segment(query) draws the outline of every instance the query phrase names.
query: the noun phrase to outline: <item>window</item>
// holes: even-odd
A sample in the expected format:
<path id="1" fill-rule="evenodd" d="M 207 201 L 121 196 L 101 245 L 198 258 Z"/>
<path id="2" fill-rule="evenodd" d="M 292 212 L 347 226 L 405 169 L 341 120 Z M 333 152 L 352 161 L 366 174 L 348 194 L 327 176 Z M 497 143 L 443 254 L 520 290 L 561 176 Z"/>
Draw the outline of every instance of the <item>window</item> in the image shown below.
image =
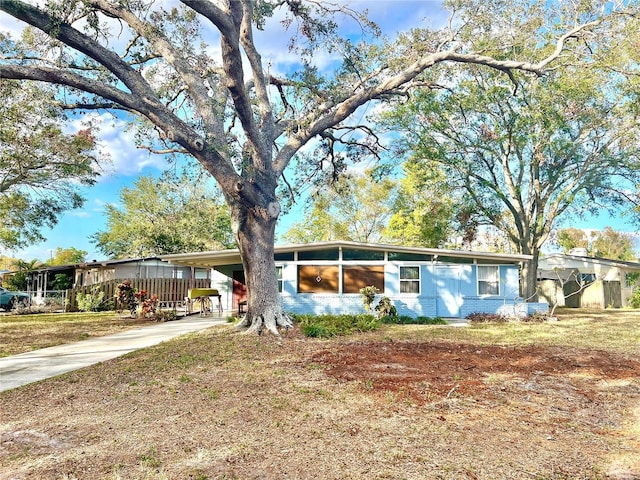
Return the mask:
<path id="1" fill-rule="evenodd" d="M 380 261 L 384 260 L 384 251 L 349 249 L 344 248 L 342 254 L 343 260 L 348 261 L 365 261 L 369 260 L 374 261 Z"/>
<path id="2" fill-rule="evenodd" d="M 478 278 L 478 295 L 499 295 L 499 266 L 477 266 Z"/>
<path id="3" fill-rule="evenodd" d="M 420 266 L 400 266 L 400 293 L 420 293 Z"/>
<path id="4" fill-rule="evenodd" d="M 338 266 L 333 266 L 298 265 L 298 293 L 338 293 L 339 283 L 338 270 Z"/>
<path id="5" fill-rule="evenodd" d="M 349 266 L 345 265 L 343 268 L 343 293 L 359 293 L 360 289 L 371 285 L 377 288 L 381 294 L 384 292 L 384 266 Z"/>
<path id="6" fill-rule="evenodd" d="M 283 267 L 281 266 L 276 266 L 276 273 L 278 284 L 278 292 L 282 293 L 283 291 Z"/>
<path id="7" fill-rule="evenodd" d="M 325 260 L 332 261 L 338 261 L 339 253 L 338 249 L 326 249 L 322 250 L 298 251 L 298 260 L 303 261 Z"/>
<path id="8" fill-rule="evenodd" d="M 391 252 L 391 250 L 388 254 L 389 261 L 431 261 L 433 257 L 431 255 L 400 252 Z"/>

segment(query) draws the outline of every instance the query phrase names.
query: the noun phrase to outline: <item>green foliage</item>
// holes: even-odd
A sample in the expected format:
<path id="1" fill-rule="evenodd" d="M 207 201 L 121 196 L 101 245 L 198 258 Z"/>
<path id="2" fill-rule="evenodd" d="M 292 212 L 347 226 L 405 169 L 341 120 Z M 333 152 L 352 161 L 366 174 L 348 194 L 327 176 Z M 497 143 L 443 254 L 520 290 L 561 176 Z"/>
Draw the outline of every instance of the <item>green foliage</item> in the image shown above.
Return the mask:
<path id="1" fill-rule="evenodd" d="M 115 296 L 119 306 L 126 308 L 130 311 L 132 317 L 135 317 L 136 315 L 138 304 L 138 300 L 136 296 L 137 291 L 134 289 L 129 280 L 126 280 L 121 283 L 117 285 L 117 291 Z"/>
<path id="2" fill-rule="evenodd" d="M 16 272 L 10 275 L 3 275 L 3 286 L 9 290 L 18 290 L 23 291 L 28 289 L 28 272 L 42 265 L 40 261 L 36 259 L 30 261 L 26 261 L 19 259 L 15 259 L 12 264 L 12 267 L 16 269 Z"/>
<path id="3" fill-rule="evenodd" d="M 377 330 L 380 326 L 379 320 L 371 314 L 358 314 L 354 315 L 348 314 L 336 315 L 324 314 L 326 315 L 296 314 L 289 314 L 293 320 L 301 329 L 305 336 L 320 338 L 349 335 L 355 332 L 364 332 Z"/>
<path id="4" fill-rule="evenodd" d="M 640 308 L 640 285 L 636 285 L 633 289 L 632 291 L 632 295 L 630 297 L 628 301 L 629 302 L 629 306 L 633 308 Z"/>
<path id="5" fill-rule="evenodd" d="M 4 287 L 8 290 L 17 291 L 23 291 L 27 289 L 28 277 L 26 271 L 19 271 L 9 275 L 4 275 L 2 283 Z"/>
<path id="6" fill-rule="evenodd" d="M 634 249 L 634 240 L 632 235 L 624 232 L 615 231 L 612 227 L 608 226 L 602 231 L 592 231 L 589 238 L 584 230 L 572 228 L 563 229 L 558 232 L 556 243 L 563 248 L 563 252 L 566 254 L 573 248 L 583 248 L 587 250 L 587 255 L 595 257 L 626 261 L 633 261 L 638 257 Z"/>
<path id="7" fill-rule="evenodd" d="M 371 311 L 371 306 L 375 298 L 375 296 L 379 290 L 374 286 L 367 286 L 360 289 L 361 298 L 366 311 Z"/>
<path id="8" fill-rule="evenodd" d="M 382 238 L 383 231 L 393 212 L 392 207 L 395 200 L 396 188 L 395 182 L 389 179 L 377 181 L 373 179 L 371 170 L 361 174 L 352 174 L 342 177 L 333 183 L 323 184 L 311 195 L 304 220 L 293 224 L 284 237 L 287 241 L 297 243 L 338 240 L 365 242 L 379 242 Z"/>
<path id="9" fill-rule="evenodd" d="M 394 243 L 408 246 L 441 247 L 454 232 L 455 214 L 456 209 L 453 195 L 447 186 L 443 171 L 437 165 L 425 163 L 413 158 L 403 164 L 404 177 L 400 181 L 400 185 L 393 209 L 394 213 L 384 231 L 384 237 Z"/>
<path id="10" fill-rule="evenodd" d="M 397 310 L 395 306 L 391 303 L 391 299 L 387 296 L 383 296 L 380 300 L 378 304 L 375 308 L 376 312 L 377 312 L 378 318 L 394 316 L 397 316 Z"/>
<path id="11" fill-rule="evenodd" d="M 105 293 L 94 287 L 92 293 L 85 294 L 81 292 L 77 294 L 76 300 L 77 306 L 80 311 L 89 312 L 95 312 L 107 310 L 105 303 Z"/>
<path id="12" fill-rule="evenodd" d="M 557 235 L 556 242 L 562 249 L 564 254 L 568 254 L 571 249 L 578 248 L 583 248 L 588 249 L 589 243 L 587 236 L 584 230 L 573 228 L 566 228 L 559 231 Z"/>
<path id="13" fill-rule="evenodd" d="M 634 249 L 633 235 L 622 232 L 618 232 L 607 226 L 602 232 L 598 232 L 592 242 L 590 248 L 590 254 L 595 257 L 626 261 L 633 261 L 638 257 Z"/>
<path id="14" fill-rule="evenodd" d="M 125 186 L 120 192 L 120 207 L 113 205 L 106 206 L 107 229 L 94 234 L 91 238 L 99 250 L 108 256 L 118 258 L 148 256 L 195 251 L 214 250 L 232 247 L 234 243 L 228 210 L 218 190 L 209 185 L 203 172 L 196 168 L 183 170 L 179 175 L 168 171 L 158 180 L 150 176 L 139 177 L 131 188 Z"/>
<path id="15" fill-rule="evenodd" d="M 55 274 L 53 279 L 51 282 L 51 288 L 54 290 L 66 290 L 72 287 L 73 283 L 73 277 L 70 275 L 61 273 L 59 274 Z"/>
<path id="16" fill-rule="evenodd" d="M 177 318 L 177 313 L 173 310 L 157 310 L 155 314 L 155 317 L 156 321 L 160 322 L 175 321 Z"/>
<path id="17" fill-rule="evenodd" d="M 11 249 L 22 247 L 44 240 L 41 230 L 55 226 L 59 215 L 65 211 L 80 207 L 84 201 L 79 192 L 82 185 L 93 185 L 97 174 L 96 143 L 90 126 L 74 133 L 63 133 L 66 117 L 51 89 L 41 84 L 4 80 L 0 81 L 0 116 L 3 120 L 0 125 L 0 143 L 3 147 L 0 151 L 0 217 L 4 219 L 0 229 L 0 246 Z"/>
<path id="18" fill-rule="evenodd" d="M 119 306 L 127 308 L 130 312 L 132 317 L 136 317 L 139 309 L 141 317 L 154 317 L 158 318 L 158 305 L 159 301 L 158 296 L 154 294 L 149 296 L 147 290 L 138 290 L 134 288 L 129 280 L 125 280 L 117 285 L 117 289 L 115 297 Z"/>
<path id="19" fill-rule="evenodd" d="M 48 265 L 52 266 L 67 265 L 75 264 L 85 262 L 86 260 L 87 251 L 77 249 L 73 247 L 65 248 L 57 247 L 53 259 L 48 262 Z"/>
<path id="20" fill-rule="evenodd" d="M 414 317 L 403 315 L 400 316 L 396 315 L 390 315 L 379 318 L 383 324 L 415 325 L 447 325 L 447 321 L 439 317 L 426 317 L 424 316 Z"/>
<path id="21" fill-rule="evenodd" d="M 550 233 L 552 226 L 564 217 L 601 210 L 603 205 L 611 207 L 630 205 L 627 188 L 640 181 L 640 165 L 637 160 L 638 129 L 630 109 L 635 109 L 635 99 L 627 94 L 619 76 L 606 69 L 581 70 L 575 66 L 565 66 L 543 77 L 536 78 L 517 75 L 517 91 L 501 74 L 489 69 L 475 68 L 462 69 L 457 66 L 444 66 L 430 79 L 436 83 L 452 78 L 457 78 L 455 89 L 442 88 L 417 90 L 408 101 L 399 102 L 384 118 L 389 129 L 403 132 L 401 147 L 424 166 L 425 171 L 443 172 L 443 178 L 456 202 L 466 206 L 459 230 L 464 232 L 466 223 L 471 233 L 478 225 L 491 225 L 505 236 L 513 245 L 515 253 L 537 255 Z M 535 277 L 524 275 L 523 295 L 528 298 L 535 292 Z M 537 46 L 528 42 L 528 48 L 537 50 Z"/>

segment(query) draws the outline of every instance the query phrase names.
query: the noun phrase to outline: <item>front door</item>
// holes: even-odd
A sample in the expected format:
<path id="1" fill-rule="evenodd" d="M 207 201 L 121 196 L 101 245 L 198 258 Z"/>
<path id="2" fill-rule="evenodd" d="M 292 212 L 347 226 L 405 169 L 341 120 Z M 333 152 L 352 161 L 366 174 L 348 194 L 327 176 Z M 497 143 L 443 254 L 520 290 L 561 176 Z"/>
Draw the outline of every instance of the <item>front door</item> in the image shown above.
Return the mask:
<path id="1" fill-rule="evenodd" d="M 460 291 L 460 278 L 461 268 L 456 265 L 436 266 L 436 314 L 441 317 L 460 317 L 461 313 L 462 299 Z"/>

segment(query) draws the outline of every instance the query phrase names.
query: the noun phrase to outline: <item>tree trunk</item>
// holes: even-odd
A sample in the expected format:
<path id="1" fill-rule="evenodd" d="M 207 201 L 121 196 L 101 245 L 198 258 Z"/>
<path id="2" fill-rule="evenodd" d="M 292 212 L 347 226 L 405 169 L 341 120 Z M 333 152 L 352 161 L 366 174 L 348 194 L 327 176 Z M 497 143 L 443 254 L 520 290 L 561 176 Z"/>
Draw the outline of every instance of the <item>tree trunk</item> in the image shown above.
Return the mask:
<path id="1" fill-rule="evenodd" d="M 537 274 L 539 255 L 539 250 L 534 249 L 532 261 L 524 263 L 522 270 L 522 295 L 526 302 L 538 302 L 537 278 Z"/>
<path id="2" fill-rule="evenodd" d="M 236 328 L 245 329 L 247 333 L 256 332 L 260 334 L 266 329 L 278 337 L 280 328 L 290 329 L 293 325 L 284 310 L 279 292 L 274 255 L 275 227 L 279 212 L 279 205 L 274 202 L 265 207 L 257 206 L 251 209 L 247 209 L 240 205 L 232 205 L 231 212 L 239 248 L 243 263 L 244 273 L 247 290 L 247 312 Z"/>

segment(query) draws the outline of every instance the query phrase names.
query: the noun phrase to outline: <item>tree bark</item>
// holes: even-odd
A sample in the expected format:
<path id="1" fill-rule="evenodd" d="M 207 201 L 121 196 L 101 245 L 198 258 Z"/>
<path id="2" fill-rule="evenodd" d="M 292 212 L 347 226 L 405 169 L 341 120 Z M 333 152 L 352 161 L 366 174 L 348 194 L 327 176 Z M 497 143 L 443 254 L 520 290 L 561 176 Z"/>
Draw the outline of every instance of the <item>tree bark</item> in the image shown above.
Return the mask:
<path id="1" fill-rule="evenodd" d="M 239 204 L 232 205 L 231 212 L 238 245 L 242 257 L 247 293 L 247 312 L 236 328 L 247 332 L 262 334 L 265 329 L 279 337 L 281 328 L 288 329 L 294 326 L 284 310 L 278 288 L 278 282 L 274 257 L 275 227 L 280 209 L 277 202 L 271 202 L 264 206 L 258 205 L 251 208 L 247 208 Z"/>
<path id="2" fill-rule="evenodd" d="M 538 302 L 537 279 L 537 273 L 539 257 L 539 250 L 535 248 L 532 253 L 533 257 L 530 261 L 523 264 L 522 271 L 522 295 L 526 302 Z"/>

